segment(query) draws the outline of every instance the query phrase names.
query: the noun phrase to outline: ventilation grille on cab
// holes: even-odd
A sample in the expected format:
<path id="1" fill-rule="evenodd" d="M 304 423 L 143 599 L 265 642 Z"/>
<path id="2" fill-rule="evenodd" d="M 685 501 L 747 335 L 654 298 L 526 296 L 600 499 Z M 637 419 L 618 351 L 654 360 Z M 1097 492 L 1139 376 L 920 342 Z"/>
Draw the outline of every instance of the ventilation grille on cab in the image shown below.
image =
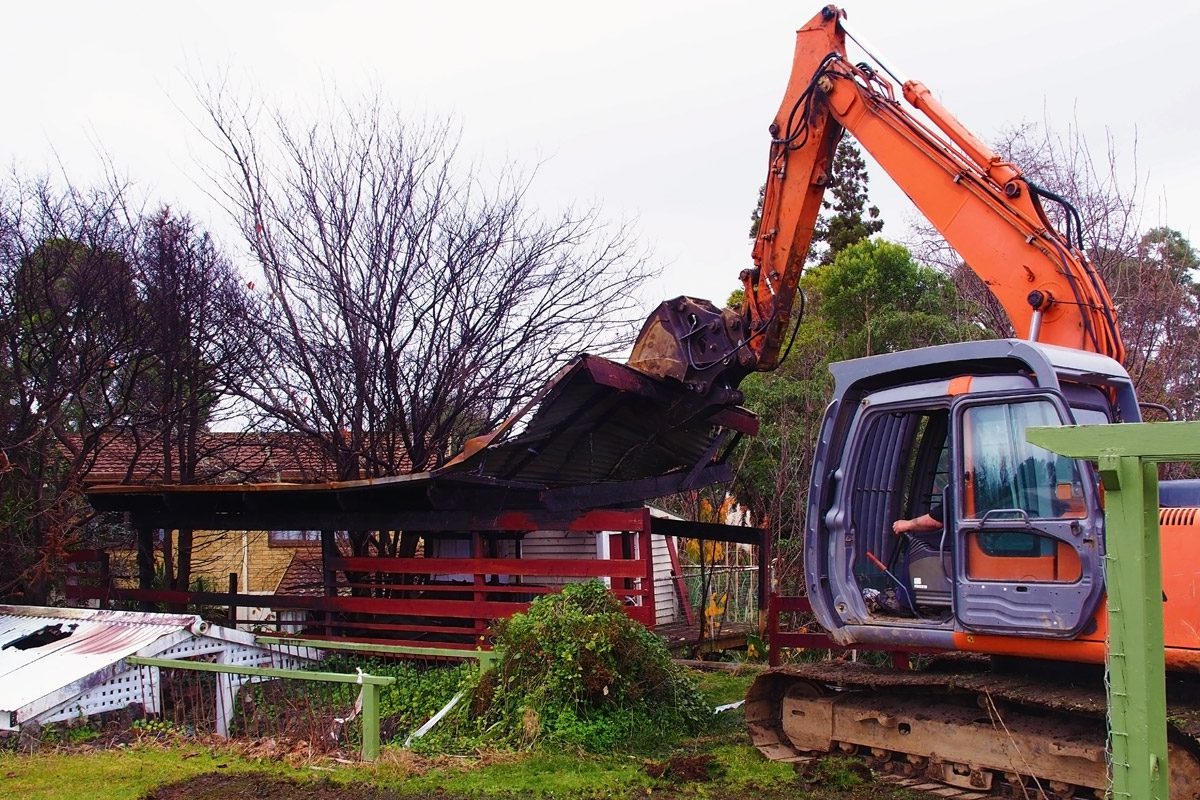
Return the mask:
<path id="1" fill-rule="evenodd" d="M 1181 526 L 1186 527 L 1195 525 L 1200 517 L 1200 509 L 1194 508 L 1160 508 L 1160 526 Z"/>

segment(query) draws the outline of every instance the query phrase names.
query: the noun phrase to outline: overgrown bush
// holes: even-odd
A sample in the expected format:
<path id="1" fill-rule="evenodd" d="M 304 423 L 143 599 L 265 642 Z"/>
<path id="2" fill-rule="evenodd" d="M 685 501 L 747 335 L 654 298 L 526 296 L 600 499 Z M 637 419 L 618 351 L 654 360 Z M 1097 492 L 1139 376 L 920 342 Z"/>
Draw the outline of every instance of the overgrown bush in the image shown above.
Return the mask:
<path id="1" fill-rule="evenodd" d="M 620 603 L 601 582 L 566 585 L 562 592 L 535 600 L 527 611 L 495 625 L 497 666 L 482 675 L 474 664 L 423 669 L 399 662 L 355 657 L 329 659 L 318 667 L 323 671 L 352 672 L 358 667 L 373 675 L 394 675 L 398 682 L 380 691 L 381 732 L 384 742 L 400 743 L 460 691 L 465 694 L 453 711 L 426 735 L 410 744 L 423 753 L 472 752 L 482 748 L 531 747 L 543 744 L 597 752 L 630 751 L 647 753 L 664 748 L 712 720 L 712 712 L 689 673 L 673 664 L 663 641 L 626 615 Z M 243 695 L 239 732 L 260 737 L 309 726 L 324 736 L 330 720 L 349 709 L 359 688 L 354 685 L 281 682 L 275 692 L 266 683 Z M 357 725 L 344 730 L 350 744 L 356 744 Z"/>
<path id="2" fill-rule="evenodd" d="M 621 604 L 600 581 L 567 585 L 561 593 L 538 598 L 528 610 L 496 625 L 496 645 L 501 654 L 497 667 L 483 675 L 473 694 L 470 715 L 482 724 L 485 738 L 494 742 L 525 747 L 540 743 L 562 744 L 594 752 L 618 750 L 649 750 L 675 741 L 684 734 L 695 732 L 711 715 L 695 683 L 684 670 L 674 665 L 663 642 L 625 614 Z"/>

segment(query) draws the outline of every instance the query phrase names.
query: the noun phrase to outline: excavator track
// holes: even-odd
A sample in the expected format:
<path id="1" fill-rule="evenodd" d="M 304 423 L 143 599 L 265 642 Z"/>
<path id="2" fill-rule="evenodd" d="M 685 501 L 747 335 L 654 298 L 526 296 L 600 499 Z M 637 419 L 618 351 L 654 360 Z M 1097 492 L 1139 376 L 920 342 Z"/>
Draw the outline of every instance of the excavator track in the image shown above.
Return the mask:
<path id="1" fill-rule="evenodd" d="M 897 671 L 848 662 L 830 661 L 785 666 L 762 673 L 751 686 L 746 699 L 746 724 L 755 747 L 773 760 L 800 761 L 819 753 L 844 753 L 862 758 L 876 771 L 903 785 L 950 798 L 1050 798 L 1054 800 L 1096 799 L 1108 796 L 1106 699 L 1103 686 L 1069 685 L 1065 680 L 992 672 Z M 1171 685 L 1168 692 L 1170 800 L 1200 800 L 1200 703 L 1190 682 Z"/>

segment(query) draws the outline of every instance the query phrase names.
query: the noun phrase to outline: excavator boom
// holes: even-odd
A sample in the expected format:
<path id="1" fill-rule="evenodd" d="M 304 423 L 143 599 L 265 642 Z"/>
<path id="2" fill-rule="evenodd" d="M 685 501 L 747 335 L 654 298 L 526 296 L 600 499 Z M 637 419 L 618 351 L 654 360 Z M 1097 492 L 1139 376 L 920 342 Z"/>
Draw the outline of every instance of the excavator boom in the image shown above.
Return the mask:
<path id="1" fill-rule="evenodd" d="M 954 118 L 920 82 L 900 79 L 894 69 L 852 63 L 846 55 L 846 36 L 866 47 L 847 27 L 844 13 L 829 5 L 798 31 L 792 73 L 780 107 L 770 127 L 771 141 L 761 223 L 752 254 L 754 266 L 740 274 L 745 296 L 741 310 L 719 309 L 706 301 L 683 297 L 663 303 L 646 322 L 629 364 L 650 374 L 675 379 L 700 392 L 735 388 L 744 374 L 777 366 L 793 316 L 798 288 L 831 169 L 834 150 L 844 132 L 849 132 L 872 155 L 981 279 L 1004 308 L 1016 333 L 1035 341 L 1098 353 L 1122 361 L 1124 352 L 1112 300 L 1084 251 L 1078 215 L 1069 203 L 1027 180 L 1018 167 L 1002 159 Z M 1061 205 L 1064 231 L 1057 230 L 1044 209 L 1043 198 Z"/>

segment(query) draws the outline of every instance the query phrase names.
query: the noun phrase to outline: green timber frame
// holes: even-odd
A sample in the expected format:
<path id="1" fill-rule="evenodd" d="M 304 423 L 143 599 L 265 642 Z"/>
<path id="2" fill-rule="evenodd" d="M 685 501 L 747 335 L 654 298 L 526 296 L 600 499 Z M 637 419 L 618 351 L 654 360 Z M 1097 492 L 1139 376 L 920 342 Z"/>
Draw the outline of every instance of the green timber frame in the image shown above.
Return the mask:
<path id="1" fill-rule="evenodd" d="M 1106 564 L 1109 633 L 1107 658 L 1112 784 L 1112 797 L 1139 800 L 1168 800 L 1168 778 L 1161 550 L 1158 509 L 1158 464 L 1165 462 L 1200 462 L 1200 422 L 1172 422 L 1029 429 L 1028 441 L 1065 456 L 1096 460 L 1105 492 Z"/>

